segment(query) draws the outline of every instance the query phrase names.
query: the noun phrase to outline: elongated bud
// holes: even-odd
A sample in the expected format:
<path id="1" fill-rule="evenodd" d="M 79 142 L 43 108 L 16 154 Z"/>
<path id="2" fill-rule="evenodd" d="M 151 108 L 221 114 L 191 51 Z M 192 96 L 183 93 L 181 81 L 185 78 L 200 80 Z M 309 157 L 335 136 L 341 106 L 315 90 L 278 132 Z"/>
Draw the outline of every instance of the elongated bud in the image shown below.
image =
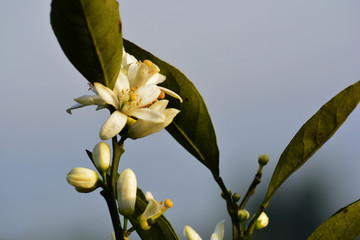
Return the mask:
<path id="1" fill-rule="evenodd" d="M 255 229 L 261 229 L 267 226 L 269 222 L 269 219 L 267 215 L 263 212 L 262 212 L 258 219 L 256 221 L 255 225 Z"/>
<path id="2" fill-rule="evenodd" d="M 120 214 L 127 216 L 132 215 L 135 209 L 136 198 L 137 188 L 137 182 L 136 177 L 134 173 L 131 169 L 125 169 L 120 175 L 120 176 L 117 183 L 117 196 Z"/>
<path id="3" fill-rule="evenodd" d="M 85 193 L 90 192 L 94 190 L 98 187 L 98 182 L 99 178 L 98 173 L 90 169 L 79 167 L 71 170 L 67 175 L 66 179 L 70 185 L 74 186 L 77 191 Z"/>
<path id="4" fill-rule="evenodd" d="M 99 171 L 100 172 L 105 172 L 109 168 L 111 159 L 111 153 L 110 148 L 107 143 L 103 142 L 100 142 L 94 146 L 92 153 L 93 159 L 95 165 Z"/>
<path id="5" fill-rule="evenodd" d="M 184 227 L 184 229 L 183 233 L 185 238 L 189 240 L 202 240 L 202 239 L 194 229 L 187 225 L 187 226 Z"/>

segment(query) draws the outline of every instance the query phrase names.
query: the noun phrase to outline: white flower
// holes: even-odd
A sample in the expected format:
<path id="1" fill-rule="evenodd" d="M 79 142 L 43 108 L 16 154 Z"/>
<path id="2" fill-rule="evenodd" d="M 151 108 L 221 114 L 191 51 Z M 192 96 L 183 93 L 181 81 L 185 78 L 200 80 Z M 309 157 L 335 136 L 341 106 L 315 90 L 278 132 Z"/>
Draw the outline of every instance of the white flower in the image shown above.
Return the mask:
<path id="1" fill-rule="evenodd" d="M 164 115 L 165 119 L 161 122 L 157 122 L 149 121 L 141 119 L 137 120 L 133 125 L 129 127 L 128 134 L 130 138 L 135 139 L 144 137 L 153 133 L 159 132 L 161 130 L 166 127 L 172 122 L 174 118 L 180 111 L 177 109 L 172 108 L 166 109 L 166 107 L 169 101 L 167 100 L 160 100 L 150 106 L 149 109 L 160 113 Z"/>
<path id="2" fill-rule="evenodd" d="M 224 228 L 225 220 L 223 220 L 216 224 L 214 232 L 211 236 L 211 240 L 222 240 L 224 237 Z M 200 240 L 202 239 L 197 233 L 194 229 L 189 226 L 185 226 L 184 229 L 183 233 L 186 239 L 191 240 Z"/>
<path id="3" fill-rule="evenodd" d="M 69 184 L 75 187 L 76 190 L 80 192 L 90 192 L 97 188 L 98 185 L 97 185 L 99 177 L 97 173 L 97 172 L 94 171 L 90 169 L 79 167 L 73 169 L 68 173 L 66 178 Z"/>
<path id="4" fill-rule="evenodd" d="M 260 229 L 264 228 L 268 225 L 269 221 L 269 219 L 267 215 L 263 212 L 262 212 L 258 218 L 255 223 L 255 229 Z"/>
<path id="5" fill-rule="evenodd" d="M 148 230 L 152 227 L 148 225 L 148 220 L 152 220 L 154 221 L 164 213 L 167 209 L 172 207 L 173 205 L 172 201 L 170 199 L 166 199 L 163 204 L 163 202 L 162 201 L 158 202 L 155 200 L 150 192 L 146 192 L 146 198 L 149 202 L 146 208 L 143 213 L 139 216 L 139 223 L 142 229 L 147 230 Z"/>
<path id="6" fill-rule="evenodd" d="M 90 105 L 98 105 L 97 109 L 106 108 L 116 109 L 105 122 L 102 127 L 100 133 L 100 138 L 106 140 L 116 136 L 125 126 L 128 121 L 139 120 L 144 121 L 154 129 L 150 129 L 142 126 L 145 124 L 138 124 L 142 127 L 137 129 L 142 129 L 146 128 L 148 133 L 141 136 L 145 136 L 158 131 L 167 126 L 179 111 L 172 110 L 171 114 L 164 110 L 160 111 L 156 107 L 150 108 L 157 100 L 165 97 L 165 93 L 182 101 L 181 97 L 172 91 L 156 85 L 165 81 L 166 77 L 159 73 L 160 69 L 150 61 L 138 62 L 135 58 L 124 51 L 122 66 L 113 90 L 95 81 L 93 90 L 97 95 L 85 95 L 73 100 L 79 103 L 66 110 L 71 114 L 71 110 Z M 141 137 L 136 130 L 135 138 Z"/>
<path id="7" fill-rule="evenodd" d="M 119 207 L 119 211 L 121 215 L 128 216 L 134 213 L 136 201 L 137 186 L 137 182 L 136 177 L 134 173 L 131 169 L 125 169 L 120 175 L 120 176 L 117 183 L 117 198 Z"/>
<path id="8" fill-rule="evenodd" d="M 100 172 L 105 172 L 109 168 L 111 159 L 111 152 L 110 148 L 108 144 L 104 142 L 98 142 L 93 149 L 92 154 L 93 160 L 95 165 Z"/>

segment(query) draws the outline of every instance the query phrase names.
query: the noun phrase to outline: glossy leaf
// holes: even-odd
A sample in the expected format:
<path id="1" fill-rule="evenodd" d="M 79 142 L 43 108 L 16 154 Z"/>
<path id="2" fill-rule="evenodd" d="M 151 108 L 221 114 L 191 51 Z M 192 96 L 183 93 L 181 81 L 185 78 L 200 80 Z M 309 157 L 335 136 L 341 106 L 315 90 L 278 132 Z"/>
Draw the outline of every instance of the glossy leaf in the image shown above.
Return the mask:
<path id="1" fill-rule="evenodd" d="M 360 100 L 360 81 L 345 89 L 320 108 L 320 110 L 307 121 L 296 134 L 282 154 L 276 167 L 269 185 L 267 193 L 265 198 L 263 204 L 266 207 L 274 193 L 279 187 L 288 177 L 305 163 L 337 130 L 344 122 L 349 115 L 357 106 Z"/>
<path id="2" fill-rule="evenodd" d="M 183 103 L 181 103 L 176 99 L 169 97 L 170 102 L 168 107 L 174 107 L 181 110 L 172 123 L 166 129 L 178 142 L 202 163 L 209 168 L 212 173 L 217 177 L 219 173 L 219 153 L 214 128 L 211 119 L 204 101 L 194 85 L 184 74 L 174 67 L 158 58 L 134 44 L 124 39 L 124 45 L 125 49 L 129 54 L 134 55 L 137 59 L 142 61 L 146 59 L 150 60 L 160 67 L 160 73 L 166 76 L 166 81 L 161 84 L 163 86 L 179 94 L 183 98 Z"/>
<path id="3" fill-rule="evenodd" d="M 141 239 L 152 240 L 166 239 L 167 240 L 179 240 L 179 238 L 168 220 L 162 214 L 162 216 L 156 219 L 155 224 L 153 224 L 149 230 L 143 230 L 139 227 L 140 228 L 136 228 L 136 230 Z M 129 219 L 133 226 L 136 225 L 138 217 L 143 213 L 147 205 L 147 201 L 143 192 L 138 187 L 137 194 L 137 198 L 136 202 L 135 211 L 134 213 Z"/>
<path id="4" fill-rule="evenodd" d="M 341 209 L 331 217 L 319 226 L 310 236 L 307 240 L 347 240 L 354 239 L 360 235 L 360 200 L 359 200 Z"/>
<path id="5" fill-rule="evenodd" d="M 121 66 L 122 54 L 122 33 L 118 2 L 114 0 L 53 0 L 51 6 L 51 24 L 55 34 L 65 54 L 78 71 L 90 82 L 99 82 L 111 88 L 113 88 Z"/>

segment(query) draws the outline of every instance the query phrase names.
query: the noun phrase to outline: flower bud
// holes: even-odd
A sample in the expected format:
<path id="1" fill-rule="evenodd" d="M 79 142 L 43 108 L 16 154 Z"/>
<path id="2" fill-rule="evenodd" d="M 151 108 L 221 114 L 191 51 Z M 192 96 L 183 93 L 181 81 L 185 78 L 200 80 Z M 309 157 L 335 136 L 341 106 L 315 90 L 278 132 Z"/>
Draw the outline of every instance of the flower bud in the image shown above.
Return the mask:
<path id="1" fill-rule="evenodd" d="M 194 229 L 187 225 L 187 226 L 184 227 L 184 229 L 183 233 L 185 238 L 189 240 L 202 240 L 202 239 L 197 233 Z"/>
<path id="2" fill-rule="evenodd" d="M 269 161 L 269 156 L 265 154 L 264 155 L 260 155 L 258 159 L 258 163 L 263 166 L 267 164 Z"/>
<path id="3" fill-rule="evenodd" d="M 137 186 L 137 182 L 136 177 L 134 173 L 131 169 L 125 169 L 120 175 L 120 176 L 117 183 L 117 198 L 119 207 L 119 211 L 121 215 L 128 216 L 134 213 L 136 200 Z"/>
<path id="4" fill-rule="evenodd" d="M 103 142 L 98 142 L 93 149 L 92 154 L 93 160 L 95 165 L 99 171 L 100 172 L 105 172 L 109 168 L 111 159 L 111 153 L 110 148 L 107 143 Z"/>
<path id="5" fill-rule="evenodd" d="M 239 201 L 240 199 L 240 194 L 236 192 L 234 194 L 233 192 L 232 199 L 234 203 L 235 203 Z"/>
<path id="6" fill-rule="evenodd" d="M 250 215 L 248 211 L 244 209 L 240 209 L 242 210 L 239 210 L 237 214 L 237 218 L 238 218 L 240 222 L 246 222 L 248 219 Z"/>
<path id="7" fill-rule="evenodd" d="M 255 225 L 255 229 L 261 229 L 267 226 L 269 222 L 269 219 L 267 215 L 263 212 L 262 212 L 259 217 L 256 221 Z"/>
<path id="8" fill-rule="evenodd" d="M 97 188 L 97 185 L 99 177 L 97 173 L 97 172 L 94 171 L 90 169 L 80 167 L 72 169 L 69 173 L 68 173 L 66 178 L 69 184 L 75 187 L 77 191 L 82 192 L 90 192 Z"/>

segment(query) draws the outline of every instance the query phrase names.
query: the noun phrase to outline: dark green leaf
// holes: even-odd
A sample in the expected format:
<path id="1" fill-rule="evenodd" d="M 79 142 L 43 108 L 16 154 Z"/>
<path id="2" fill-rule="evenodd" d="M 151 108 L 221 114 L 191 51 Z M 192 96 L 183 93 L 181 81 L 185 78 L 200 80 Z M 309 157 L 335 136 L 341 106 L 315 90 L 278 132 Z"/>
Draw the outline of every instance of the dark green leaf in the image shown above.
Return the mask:
<path id="1" fill-rule="evenodd" d="M 352 240 L 360 235 L 360 200 L 359 200 L 341 209 L 331 217 L 319 226 L 310 236 L 307 240 Z"/>
<path id="2" fill-rule="evenodd" d="M 267 193 L 263 203 L 266 208 L 272 196 L 279 187 L 288 177 L 305 163 L 337 130 L 344 122 L 349 115 L 357 106 L 360 100 L 360 81 L 345 89 L 320 108 L 318 112 L 307 121 L 296 134 L 282 154 L 276 167 L 269 185 Z"/>
<path id="3" fill-rule="evenodd" d="M 134 44 L 124 39 L 124 46 L 126 51 L 130 54 L 134 55 L 137 59 L 142 61 L 146 59 L 150 60 L 159 66 L 161 73 L 166 76 L 166 81 L 161 85 L 176 92 L 183 98 L 184 102 L 180 104 L 178 100 L 170 98 L 170 102 L 169 106 L 174 107 L 181 110 L 172 123 L 166 128 L 171 135 L 186 149 L 202 163 L 209 168 L 214 175 L 218 176 L 219 172 L 219 152 L 217 144 L 215 132 L 212 123 L 211 119 L 204 101 L 194 85 L 184 74 L 174 67 L 158 58 Z"/>
<path id="4" fill-rule="evenodd" d="M 51 23 L 55 34 L 64 52 L 70 61 L 85 78 L 90 82 L 99 82 L 108 87 L 113 88 L 121 66 L 122 54 L 122 33 L 118 2 L 114 0 L 53 0 L 51 7 Z"/>
<path id="5" fill-rule="evenodd" d="M 141 239 L 154 240 L 164 239 L 169 240 L 179 240 L 179 239 L 176 233 L 172 227 L 169 221 L 162 214 L 162 216 L 156 219 L 155 224 L 151 226 L 152 227 L 148 230 L 142 230 L 140 227 L 136 228 L 137 233 L 138 233 L 141 238 Z M 136 226 L 138 216 L 142 214 L 144 211 L 147 205 L 147 200 L 146 200 L 143 192 L 138 187 L 137 194 L 137 199 L 135 208 L 135 212 L 129 219 L 134 227 L 135 224 Z"/>

